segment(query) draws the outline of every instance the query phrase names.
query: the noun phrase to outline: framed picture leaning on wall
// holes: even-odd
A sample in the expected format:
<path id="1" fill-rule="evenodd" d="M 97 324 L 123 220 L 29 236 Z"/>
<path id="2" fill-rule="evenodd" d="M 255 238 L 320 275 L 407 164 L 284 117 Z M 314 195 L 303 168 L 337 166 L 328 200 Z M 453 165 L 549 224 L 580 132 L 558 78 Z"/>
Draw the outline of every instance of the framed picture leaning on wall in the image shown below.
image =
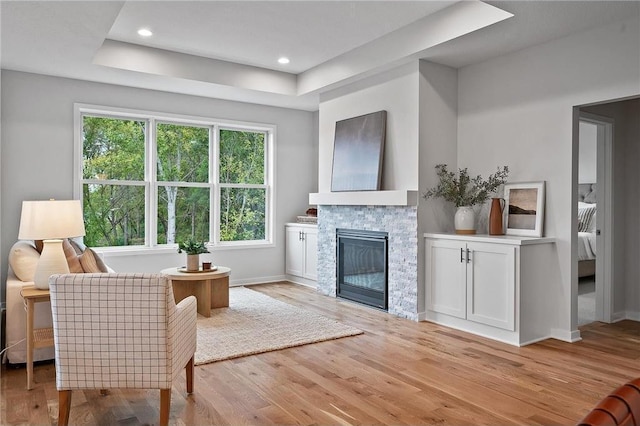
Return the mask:
<path id="1" fill-rule="evenodd" d="M 512 235 L 538 237 L 543 237 L 545 198 L 545 181 L 539 182 L 511 183 L 504 184 L 504 196 L 507 208 L 507 221 L 506 235 Z"/>

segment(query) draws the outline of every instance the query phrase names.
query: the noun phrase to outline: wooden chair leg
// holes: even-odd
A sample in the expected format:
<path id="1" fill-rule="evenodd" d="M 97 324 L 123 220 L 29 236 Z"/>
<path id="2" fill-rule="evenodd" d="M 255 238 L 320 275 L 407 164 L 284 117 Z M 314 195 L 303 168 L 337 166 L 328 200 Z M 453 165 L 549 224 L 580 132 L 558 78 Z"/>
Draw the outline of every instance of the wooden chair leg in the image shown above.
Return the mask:
<path id="1" fill-rule="evenodd" d="M 171 389 L 160 389 L 160 419 L 159 426 L 168 426 L 170 410 Z"/>
<path id="2" fill-rule="evenodd" d="M 188 362 L 185 368 L 186 370 L 186 386 L 188 394 L 189 394 L 193 393 L 193 389 L 194 367 L 194 358 L 192 355 L 192 357 Z"/>
<path id="3" fill-rule="evenodd" d="M 72 390 L 58 390 L 59 407 L 58 422 L 58 426 L 67 426 L 69 422 L 69 418 L 71 402 L 71 396 Z"/>

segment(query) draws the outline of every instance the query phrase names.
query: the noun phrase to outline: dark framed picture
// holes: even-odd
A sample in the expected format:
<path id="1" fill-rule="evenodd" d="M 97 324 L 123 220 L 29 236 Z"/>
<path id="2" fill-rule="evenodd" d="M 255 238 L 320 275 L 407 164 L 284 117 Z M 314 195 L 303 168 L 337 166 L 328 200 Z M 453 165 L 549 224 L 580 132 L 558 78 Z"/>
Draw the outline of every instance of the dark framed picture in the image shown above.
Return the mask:
<path id="1" fill-rule="evenodd" d="M 347 119 L 336 122 L 335 132 L 333 162 L 331 192 L 347 191 L 381 190 L 381 177 L 383 156 L 386 133 L 386 110 L 372 113 Z"/>
<path id="2" fill-rule="evenodd" d="M 540 182 L 514 183 L 507 183 L 504 187 L 507 210 L 507 225 L 506 234 L 510 235 L 542 237 L 543 233 L 544 217 L 545 195 L 545 181 Z"/>

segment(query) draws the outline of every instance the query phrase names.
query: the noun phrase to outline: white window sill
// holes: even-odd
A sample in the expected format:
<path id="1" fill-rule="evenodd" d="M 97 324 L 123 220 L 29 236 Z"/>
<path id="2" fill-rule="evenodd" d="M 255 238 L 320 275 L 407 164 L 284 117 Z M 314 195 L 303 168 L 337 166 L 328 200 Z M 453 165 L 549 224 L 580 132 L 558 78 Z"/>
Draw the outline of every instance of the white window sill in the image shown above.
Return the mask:
<path id="1" fill-rule="evenodd" d="M 94 251 L 101 255 L 105 254 L 109 257 L 113 257 L 139 255 L 143 255 L 178 254 L 177 244 L 170 246 L 165 245 L 155 247 L 133 246 L 103 247 L 91 247 Z M 271 242 L 258 242 L 252 241 L 249 242 L 220 243 L 216 245 L 207 245 L 208 251 L 213 252 L 231 250 L 239 250 L 252 249 L 271 248 L 276 246 Z"/>

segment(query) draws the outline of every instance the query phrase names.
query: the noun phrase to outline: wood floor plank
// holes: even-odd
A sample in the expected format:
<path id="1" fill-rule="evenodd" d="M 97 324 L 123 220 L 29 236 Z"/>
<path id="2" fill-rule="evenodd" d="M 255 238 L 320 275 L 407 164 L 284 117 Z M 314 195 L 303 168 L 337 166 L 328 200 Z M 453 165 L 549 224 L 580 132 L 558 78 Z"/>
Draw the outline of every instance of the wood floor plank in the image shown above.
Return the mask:
<path id="1" fill-rule="evenodd" d="M 361 335 L 197 366 L 194 377 L 194 393 L 187 396 L 184 371 L 176 380 L 172 393 L 170 425 L 276 425 L 305 424 L 358 425 L 362 424 L 517 425 L 575 424 L 606 394 L 631 378 L 640 377 L 640 324 L 631 320 L 612 324 L 594 323 L 581 328 L 583 340 L 572 344 L 551 339 L 521 348 L 508 345 L 428 322 L 414 322 L 346 301 L 321 295 L 309 288 L 284 282 L 250 287 L 266 295 L 363 330 Z M 56 425 L 58 406 L 54 364 L 44 363 L 35 366 L 36 387 L 27 392 L 24 368 L 2 367 L 0 381 L 0 424 L 13 425 L 31 424 Z M 114 389 L 103 397 L 98 390 L 73 391 L 70 423 L 80 425 L 108 424 L 125 425 L 157 424 L 159 417 L 159 391 Z"/>

